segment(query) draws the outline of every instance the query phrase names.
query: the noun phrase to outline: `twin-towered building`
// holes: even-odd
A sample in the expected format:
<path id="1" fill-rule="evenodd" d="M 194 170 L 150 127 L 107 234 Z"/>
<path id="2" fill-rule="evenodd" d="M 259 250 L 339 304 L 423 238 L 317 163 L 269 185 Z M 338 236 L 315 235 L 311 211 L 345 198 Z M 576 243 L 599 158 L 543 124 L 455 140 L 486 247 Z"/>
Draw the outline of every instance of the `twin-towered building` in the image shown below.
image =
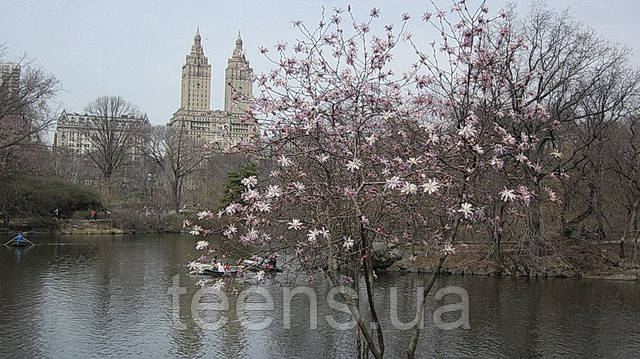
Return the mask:
<path id="1" fill-rule="evenodd" d="M 239 33 L 225 72 L 225 98 L 223 110 L 211 110 L 210 104 L 211 94 L 211 66 L 203 50 L 199 31 L 196 31 L 190 53 L 186 57 L 186 62 L 182 68 L 180 108 L 174 113 L 168 125 L 176 131 L 183 131 L 184 135 L 198 143 L 222 147 L 240 142 L 249 142 L 257 131 L 256 125 L 245 120 L 246 113 L 253 95 L 252 72 L 244 53 L 242 40 Z"/>
<path id="2" fill-rule="evenodd" d="M 244 120 L 253 94 L 252 71 L 245 57 L 240 36 L 236 39 L 233 51 L 225 72 L 225 98 L 223 110 L 212 110 L 210 105 L 211 101 L 211 67 L 204 53 L 199 32 L 197 31 L 190 51 L 182 68 L 180 106 L 171 118 L 167 126 L 174 133 L 180 131 L 183 138 L 192 140 L 199 144 L 204 144 L 222 148 L 228 145 L 252 140 L 257 129 L 255 124 Z M 98 130 L 95 119 L 89 115 L 63 111 L 58 120 L 54 140 L 54 148 L 66 148 L 78 153 L 85 153 L 92 150 L 92 134 Z M 147 116 L 114 118 L 114 122 L 124 124 L 133 121 L 149 124 Z"/>

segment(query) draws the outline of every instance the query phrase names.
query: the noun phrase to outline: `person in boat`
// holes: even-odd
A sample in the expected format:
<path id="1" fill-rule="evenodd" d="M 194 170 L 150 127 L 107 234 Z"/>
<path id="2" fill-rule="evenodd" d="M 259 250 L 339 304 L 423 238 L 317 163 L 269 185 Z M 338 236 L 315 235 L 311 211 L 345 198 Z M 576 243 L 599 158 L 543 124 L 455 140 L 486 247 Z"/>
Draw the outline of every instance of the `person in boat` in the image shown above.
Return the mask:
<path id="1" fill-rule="evenodd" d="M 218 261 L 217 266 L 217 271 L 223 273 L 225 273 L 225 268 L 220 261 L 219 263 Z"/>
<path id="2" fill-rule="evenodd" d="M 229 271 L 230 267 L 228 263 L 225 263 L 225 267 L 224 265 L 225 272 Z"/>
<path id="3" fill-rule="evenodd" d="M 22 235 L 22 233 L 18 233 L 18 235 L 14 238 L 16 241 L 16 243 L 21 244 L 23 242 L 24 238 Z"/>

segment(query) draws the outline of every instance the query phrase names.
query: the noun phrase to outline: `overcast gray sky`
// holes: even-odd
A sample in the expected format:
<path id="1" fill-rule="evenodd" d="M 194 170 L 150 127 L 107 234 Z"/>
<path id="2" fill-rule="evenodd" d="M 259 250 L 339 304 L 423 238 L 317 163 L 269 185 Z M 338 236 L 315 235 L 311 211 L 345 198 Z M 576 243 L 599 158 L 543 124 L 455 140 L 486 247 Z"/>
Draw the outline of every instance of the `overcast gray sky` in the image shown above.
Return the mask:
<path id="1" fill-rule="evenodd" d="M 5 42 L 10 51 L 5 61 L 15 59 L 25 54 L 52 73 L 60 80 L 63 91 L 59 96 L 60 105 L 70 111 L 81 111 L 85 104 L 102 95 L 121 95 L 137 105 L 156 124 L 166 123 L 179 104 L 180 70 L 191 45 L 196 26 L 200 27 L 205 53 L 212 63 L 212 104 L 215 109 L 222 108 L 224 70 L 227 58 L 231 55 L 237 33 L 241 31 L 249 61 L 256 72 L 266 71 L 268 66 L 256 49 L 260 46 L 269 46 L 280 40 L 292 40 L 296 38 L 290 21 L 299 19 L 311 24 L 317 24 L 323 4 L 327 8 L 344 7 L 351 2 L 353 9 L 365 19 L 370 8 L 374 6 L 382 10 L 381 25 L 390 23 L 399 24 L 402 12 L 411 13 L 415 35 L 428 41 L 436 38 L 420 21 L 421 13 L 433 9 L 428 1 L 395 0 L 391 1 L 249 0 L 163 0 L 145 1 L 123 0 L 98 1 L 90 0 L 1 0 L 0 5 L 0 42 Z M 634 49 L 633 62 L 640 65 L 640 1 L 636 0 L 548 0 L 547 5 L 560 10 L 568 8 L 574 17 L 597 31 L 602 37 Z M 495 12 L 505 4 L 504 0 L 488 0 L 489 7 Z M 518 11 L 525 14 L 531 1 L 518 1 Z M 452 1 L 437 0 L 449 7 Z"/>

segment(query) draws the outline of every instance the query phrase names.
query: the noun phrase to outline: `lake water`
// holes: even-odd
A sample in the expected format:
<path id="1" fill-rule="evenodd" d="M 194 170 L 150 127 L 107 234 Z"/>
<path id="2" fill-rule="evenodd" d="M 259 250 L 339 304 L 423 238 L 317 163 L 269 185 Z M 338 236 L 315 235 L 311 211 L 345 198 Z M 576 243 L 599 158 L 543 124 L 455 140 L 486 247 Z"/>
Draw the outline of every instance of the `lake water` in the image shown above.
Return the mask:
<path id="1" fill-rule="evenodd" d="M 273 311 L 243 312 L 250 323 L 271 319 L 271 326 L 257 331 L 245 325 L 236 314 L 237 294 L 228 292 L 229 310 L 196 311 L 196 318 L 206 326 L 223 317 L 227 319 L 226 324 L 218 329 L 205 328 L 194 321 L 191 305 L 198 288 L 193 284 L 201 278 L 188 275 L 185 264 L 197 254 L 193 238 L 182 235 L 155 235 L 119 237 L 33 237 L 39 246 L 23 249 L 0 247 L 0 332 L 2 336 L 0 358 L 337 358 L 355 357 L 354 330 L 335 330 L 328 324 L 327 316 L 343 324 L 347 318 L 327 303 L 328 283 L 320 277 L 308 282 L 299 279 L 297 283 L 313 290 L 317 297 L 317 329 L 312 329 L 314 321 L 310 319 L 310 302 L 305 295 L 294 296 L 290 303 L 290 324 L 286 325 L 283 292 L 291 276 L 284 272 L 260 285 L 273 299 Z M 445 303 L 459 303 L 459 296 L 450 295 L 438 302 L 430 295 L 425 313 L 425 328 L 421 335 L 417 351 L 418 357 L 531 358 L 573 357 L 588 358 L 640 358 L 640 283 L 593 280 L 498 278 L 470 276 L 442 276 L 434 289 L 450 286 L 462 287 L 469 295 L 469 329 L 441 330 L 431 320 L 434 310 Z M 410 321 L 415 315 L 416 289 L 422 279 L 419 274 L 380 274 L 376 284 L 376 300 L 381 308 L 386 344 L 386 358 L 403 357 L 410 332 L 390 326 L 390 296 L 392 286 L 398 292 L 398 316 L 404 322 Z M 174 303 L 174 296 L 167 293 L 177 279 L 187 292 Z M 250 276 L 245 284 L 233 283 L 239 291 L 249 288 L 256 278 Z M 198 303 L 219 301 L 221 297 L 207 293 Z M 455 322 L 461 312 L 444 314 L 444 319 Z M 262 301 L 265 297 L 252 295 L 248 302 Z"/>

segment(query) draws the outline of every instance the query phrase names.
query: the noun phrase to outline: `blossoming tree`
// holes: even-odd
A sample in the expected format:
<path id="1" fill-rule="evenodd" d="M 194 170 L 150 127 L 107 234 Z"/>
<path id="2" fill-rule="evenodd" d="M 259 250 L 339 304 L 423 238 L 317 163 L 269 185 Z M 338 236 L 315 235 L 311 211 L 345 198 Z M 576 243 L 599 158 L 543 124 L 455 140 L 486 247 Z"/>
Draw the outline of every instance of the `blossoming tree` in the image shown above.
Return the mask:
<path id="1" fill-rule="evenodd" d="M 547 121 L 547 111 L 537 103 L 523 104 L 522 114 L 502 113 L 501 103 L 516 100 L 510 92 L 496 90 L 505 75 L 501 70 L 513 59 L 486 52 L 494 20 L 484 5 L 469 10 L 463 0 L 447 11 L 437 9 L 434 22 L 428 12 L 423 18 L 440 30 L 443 39 L 432 44 L 432 54 L 421 51 L 405 28 L 411 16 L 404 14 L 398 29 L 388 24 L 378 36 L 371 30 L 381 11 L 372 8 L 369 19 L 360 24 L 350 10 L 335 9 L 313 29 L 298 21 L 293 23 L 302 39 L 292 44 L 278 43 L 274 50 L 260 49 L 274 65 L 270 73 L 254 76 L 259 90 L 245 121 L 259 121 L 262 133 L 253 143 L 238 145 L 228 151 L 242 151 L 270 168 L 264 176 L 251 176 L 243 180 L 246 189 L 240 202 L 230 204 L 216 215 L 208 210 L 198 214 L 202 222 L 191 228 L 194 235 L 201 236 L 220 231 L 227 240 L 258 249 L 264 255 L 279 254 L 293 269 L 312 275 L 319 273 L 327 276 L 333 286 L 351 286 L 358 294 L 362 285 L 365 296 L 344 299 L 358 325 L 358 341 L 376 358 L 382 358 L 385 351 L 384 335 L 373 298 L 376 274 L 372 257 L 373 245 L 398 252 L 412 247 L 412 254 L 440 253 L 435 273 L 424 278 L 425 298 L 447 256 L 453 254 L 460 239 L 478 234 L 489 235 L 499 231 L 504 216 L 522 216 L 532 196 L 537 196 L 525 184 L 523 167 L 531 166 L 522 151 L 536 142 L 536 135 L 523 132 L 519 138 L 512 137 L 494 118 L 540 124 L 538 132 Z M 416 62 L 400 74 L 392 65 L 394 52 L 405 40 L 414 45 Z M 420 321 L 415 322 L 406 352 L 413 357 L 420 332 Z M 424 297 L 418 302 L 418 319 L 423 316 Z M 199 242 L 199 248 L 211 252 L 207 242 Z M 521 41 L 511 39 L 513 47 L 524 46 Z M 211 260 L 205 254 L 199 262 Z"/>

